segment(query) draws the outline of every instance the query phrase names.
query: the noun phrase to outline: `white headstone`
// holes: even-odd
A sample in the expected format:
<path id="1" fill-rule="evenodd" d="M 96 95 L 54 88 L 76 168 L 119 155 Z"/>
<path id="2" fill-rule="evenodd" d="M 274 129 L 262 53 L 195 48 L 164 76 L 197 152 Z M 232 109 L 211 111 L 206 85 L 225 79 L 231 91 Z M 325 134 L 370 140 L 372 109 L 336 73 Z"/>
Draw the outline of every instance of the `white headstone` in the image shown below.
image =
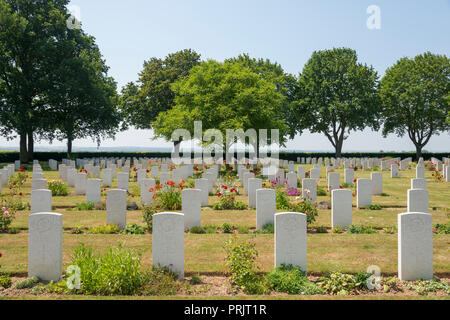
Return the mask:
<path id="1" fill-rule="evenodd" d="M 352 203 L 353 199 L 351 190 L 345 190 L 343 189 L 339 190 L 332 190 L 332 228 L 339 227 L 344 229 L 352 224 Z"/>
<path id="2" fill-rule="evenodd" d="M 411 189 L 427 189 L 427 183 L 426 179 L 411 179 Z"/>
<path id="3" fill-rule="evenodd" d="M 328 188 L 329 192 L 331 192 L 336 189 L 339 189 L 340 187 L 340 174 L 336 172 L 330 172 L 328 175 Z"/>
<path id="4" fill-rule="evenodd" d="M 354 184 L 354 169 L 344 169 L 344 183 L 350 185 Z"/>
<path id="5" fill-rule="evenodd" d="M 262 187 L 262 181 L 263 180 L 259 179 L 252 178 L 248 180 L 248 204 L 249 208 L 256 208 L 256 190 L 261 189 Z"/>
<path id="6" fill-rule="evenodd" d="M 256 192 L 256 229 L 263 229 L 263 227 L 270 224 L 274 224 L 274 216 L 276 212 L 276 193 L 274 189 L 258 189 Z"/>
<path id="7" fill-rule="evenodd" d="M 99 179 L 88 179 L 86 185 L 86 201 L 89 202 L 97 203 L 101 201 L 101 180 Z"/>
<path id="8" fill-rule="evenodd" d="M 126 227 L 126 220 L 127 198 L 127 194 L 125 190 L 119 189 L 113 189 L 107 191 L 106 202 L 106 208 L 107 214 L 106 223 L 109 225 L 117 225 L 119 228 L 121 230 Z"/>
<path id="9" fill-rule="evenodd" d="M 122 173 L 118 173 L 117 178 L 118 189 L 120 189 L 128 191 L 129 189 L 129 173 L 127 172 L 120 172 Z"/>
<path id="10" fill-rule="evenodd" d="M 78 195 L 85 195 L 86 193 L 86 185 L 87 177 L 86 173 L 77 173 L 75 180 L 75 194 Z"/>
<path id="11" fill-rule="evenodd" d="M 280 213 L 275 215 L 275 253 L 274 251 L 275 259 L 275 267 L 282 265 L 292 265 L 301 268 L 302 271 L 307 272 L 307 218 L 306 214 L 300 213 Z"/>
<path id="12" fill-rule="evenodd" d="M 152 255 L 152 260 L 153 266 L 163 268 L 168 268 L 173 272 L 178 275 L 179 278 L 184 279 L 184 214 L 165 212 L 156 214 L 153 217 Z"/>
<path id="13" fill-rule="evenodd" d="M 429 213 L 429 193 L 427 190 L 423 189 L 410 189 L 409 191 L 408 189 L 407 202 L 407 211 L 410 212 L 418 212 Z"/>
<path id="14" fill-rule="evenodd" d="M 201 206 L 203 207 L 207 207 L 209 203 L 209 181 L 206 179 L 196 179 L 195 182 L 195 189 L 197 189 L 201 191 Z"/>
<path id="15" fill-rule="evenodd" d="M 316 202 L 317 198 L 317 184 L 315 179 L 303 179 L 302 182 L 302 195 L 304 199 L 309 199 L 313 202 Z"/>
<path id="16" fill-rule="evenodd" d="M 103 187 L 112 187 L 112 173 L 111 169 L 103 169 L 102 173 L 103 177 Z"/>
<path id="17" fill-rule="evenodd" d="M 30 213 L 32 214 L 42 212 L 51 212 L 52 210 L 52 192 L 49 190 L 41 189 L 31 190 L 31 200 L 30 207 L 31 205 Z"/>
<path id="18" fill-rule="evenodd" d="M 47 189 L 47 180 L 45 179 L 32 179 L 32 190 L 45 189 Z"/>
<path id="19" fill-rule="evenodd" d="M 182 211 L 184 215 L 184 221 L 185 229 L 189 230 L 195 226 L 201 227 L 201 201 L 202 191 L 197 189 L 186 189 L 182 191 Z"/>
<path id="20" fill-rule="evenodd" d="M 398 215 L 398 276 L 401 281 L 429 280 L 433 280 L 433 242 L 432 219 L 432 215 L 425 213 L 411 212 Z"/>
<path id="21" fill-rule="evenodd" d="M 371 176 L 373 195 L 382 195 L 383 191 L 383 174 L 380 172 L 375 172 L 371 174 Z"/>
<path id="22" fill-rule="evenodd" d="M 62 274 L 62 251 L 63 229 L 63 215 L 55 213 L 44 213 L 35 213 L 29 216 L 28 247 L 28 278 L 36 277 L 43 281 L 60 281 Z"/>
<path id="23" fill-rule="evenodd" d="M 357 182 L 357 207 L 360 208 L 367 207 L 371 205 L 372 203 L 372 195 L 373 191 L 372 182 L 370 179 L 358 179 Z"/>

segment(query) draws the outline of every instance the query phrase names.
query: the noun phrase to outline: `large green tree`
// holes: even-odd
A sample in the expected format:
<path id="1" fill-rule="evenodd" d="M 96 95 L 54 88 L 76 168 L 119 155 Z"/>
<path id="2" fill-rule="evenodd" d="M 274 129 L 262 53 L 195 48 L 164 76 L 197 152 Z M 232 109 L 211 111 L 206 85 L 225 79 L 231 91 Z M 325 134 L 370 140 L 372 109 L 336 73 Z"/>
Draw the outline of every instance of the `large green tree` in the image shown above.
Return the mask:
<path id="1" fill-rule="evenodd" d="M 385 137 L 390 133 L 394 133 L 401 137 L 407 134 L 415 146 L 417 159 L 421 157 L 423 148 L 430 140 L 432 136 L 450 130 L 450 125 L 447 120 L 450 112 L 450 60 L 444 55 L 438 55 L 428 52 L 412 58 L 402 58 L 397 63 L 387 70 L 381 82 L 380 93 L 383 105 L 383 133 Z"/>
<path id="2" fill-rule="evenodd" d="M 341 156 L 343 144 L 351 131 L 363 130 L 369 127 L 375 130 L 379 129 L 380 102 L 377 90 L 379 82 L 377 73 L 372 67 L 358 62 L 357 55 L 354 50 L 346 48 L 335 48 L 330 50 L 316 51 L 308 61 L 299 77 L 296 99 L 291 105 L 290 119 L 289 123 L 295 127 L 295 131 L 301 133 L 306 129 L 313 133 L 323 133 L 335 148 L 337 158 Z"/>
<path id="3" fill-rule="evenodd" d="M 173 84 L 172 89 L 175 93 L 175 104 L 174 108 L 166 112 L 161 113 L 152 125 L 155 130 L 156 136 L 170 140 L 173 130 L 183 128 L 193 133 L 193 121 L 201 121 L 203 132 L 211 129 L 215 129 L 221 132 L 224 138 L 224 144 L 226 143 L 226 130 L 271 129 L 280 129 L 282 139 L 288 129 L 284 121 L 283 114 L 279 112 L 284 100 L 283 95 L 277 91 L 274 83 L 266 80 L 249 68 L 238 62 L 218 62 L 214 60 L 208 60 L 193 68 L 189 77 L 183 78 Z M 223 145 L 223 150 L 227 151 L 229 146 Z"/>
<path id="4" fill-rule="evenodd" d="M 139 80 L 135 83 L 128 83 L 122 90 L 120 101 L 120 106 L 128 124 L 140 129 L 151 129 L 153 123 L 160 113 L 170 110 L 174 105 L 175 94 L 170 86 L 177 80 L 188 76 L 192 68 L 200 63 L 200 55 L 191 49 L 186 49 L 168 55 L 165 59 L 153 58 L 144 62 L 144 66 L 143 70 L 139 75 Z M 175 147 L 181 142 L 177 141 Z"/>
<path id="5" fill-rule="evenodd" d="M 66 42 L 57 54 L 64 56 L 61 63 L 52 74 L 51 88 L 48 95 L 47 124 L 42 135 L 49 139 L 67 140 L 67 153 L 70 158 L 72 151 L 72 142 L 77 139 L 90 137 L 99 144 L 102 138 L 113 137 L 118 130 L 122 118 L 117 106 L 117 87 L 115 81 L 107 75 L 108 69 L 95 42 L 94 38 L 85 34 L 81 29 L 69 30 Z"/>
<path id="6" fill-rule="evenodd" d="M 4 135 L 9 138 L 13 137 L 16 132 L 20 139 L 20 160 L 26 162 L 33 158 L 34 138 L 35 131 L 40 129 L 45 118 L 44 110 L 47 102 L 45 93 L 49 86 L 49 75 L 59 62 L 52 59 L 54 55 L 51 53 L 58 50 L 58 39 L 64 38 L 67 31 L 67 20 L 70 15 L 66 8 L 69 0 L 0 0 L 0 124 Z"/>

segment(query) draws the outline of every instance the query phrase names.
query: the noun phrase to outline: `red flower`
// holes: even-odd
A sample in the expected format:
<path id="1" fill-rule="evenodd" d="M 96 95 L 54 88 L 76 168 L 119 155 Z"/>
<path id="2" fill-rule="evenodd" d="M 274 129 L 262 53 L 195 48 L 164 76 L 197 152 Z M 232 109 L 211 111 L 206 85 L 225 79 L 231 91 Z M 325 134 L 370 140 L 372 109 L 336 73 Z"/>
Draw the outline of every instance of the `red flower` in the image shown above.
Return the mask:
<path id="1" fill-rule="evenodd" d="M 220 193 L 219 192 L 217 196 L 220 197 L 223 195 Z"/>
<path id="2" fill-rule="evenodd" d="M 352 182 L 356 183 L 357 181 L 357 179 L 353 179 L 355 180 Z"/>
<path id="3" fill-rule="evenodd" d="M 23 195 L 21 191 L 19 194 L 21 197 Z"/>
<path id="4" fill-rule="evenodd" d="M 0 253 L 0 259 L 2 257 L 2 253 Z"/>
<path id="5" fill-rule="evenodd" d="M 344 189 L 343 186 L 340 186 L 340 189 Z"/>

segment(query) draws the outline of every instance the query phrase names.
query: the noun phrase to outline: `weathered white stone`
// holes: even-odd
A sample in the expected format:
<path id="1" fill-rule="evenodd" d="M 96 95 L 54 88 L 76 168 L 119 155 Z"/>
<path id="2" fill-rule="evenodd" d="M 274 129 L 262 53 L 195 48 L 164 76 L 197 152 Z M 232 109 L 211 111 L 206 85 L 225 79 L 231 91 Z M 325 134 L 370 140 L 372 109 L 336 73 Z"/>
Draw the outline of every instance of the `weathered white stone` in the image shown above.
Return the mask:
<path id="1" fill-rule="evenodd" d="M 147 178 L 147 173 L 145 169 L 136 167 L 137 169 L 136 173 L 137 177 L 137 181 L 138 185 L 141 185 L 142 181 Z"/>
<path id="2" fill-rule="evenodd" d="M 446 171 L 444 172 L 446 172 L 445 176 L 446 182 L 450 182 L 450 165 L 447 165 L 445 169 Z"/>
<path id="3" fill-rule="evenodd" d="M 151 173 L 150 173 L 152 178 L 158 178 L 159 176 L 159 167 L 157 166 L 152 166 L 151 169 Z"/>
<path id="4" fill-rule="evenodd" d="M 371 178 L 372 184 L 373 195 L 382 195 L 383 191 L 383 174 L 380 172 L 375 172 L 371 174 Z"/>
<path id="5" fill-rule="evenodd" d="M 328 188 L 329 192 L 331 192 L 336 189 L 339 189 L 340 187 L 340 174 L 336 172 L 332 172 L 328 173 Z"/>
<path id="6" fill-rule="evenodd" d="M 288 167 L 288 173 L 293 172 L 295 173 L 295 164 L 289 164 Z"/>
<path id="7" fill-rule="evenodd" d="M 182 211 L 184 215 L 184 223 L 185 229 L 189 230 L 195 226 L 201 227 L 201 201 L 202 191 L 197 189 L 186 189 L 182 191 Z"/>
<path id="8" fill-rule="evenodd" d="M 298 166 L 297 169 L 297 178 L 301 180 L 302 180 L 306 177 L 306 173 L 305 168 L 304 166 Z"/>
<path id="9" fill-rule="evenodd" d="M 398 276 L 401 281 L 429 280 L 433 280 L 433 242 L 432 219 L 432 215 L 420 212 L 411 212 L 398 215 Z"/>
<path id="10" fill-rule="evenodd" d="M 357 207 L 360 208 L 367 207 L 371 205 L 372 203 L 372 195 L 373 191 L 372 182 L 370 179 L 358 179 L 357 182 Z"/>
<path id="11" fill-rule="evenodd" d="M 152 260 L 153 266 L 161 268 L 168 268 L 173 272 L 178 275 L 179 278 L 184 279 L 184 215 L 179 213 L 164 212 L 156 214 L 153 217 L 152 255 Z"/>
<path id="12" fill-rule="evenodd" d="M 197 189 L 201 191 L 201 206 L 203 207 L 207 207 L 209 203 L 209 181 L 206 179 L 196 179 L 195 182 L 195 189 Z"/>
<path id="13" fill-rule="evenodd" d="M 302 182 L 302 195 L 304 199 L 309 199 L 313 202 L 316 202 L 317 198 L 317 184 L 315 179 L 303 179 Z"/>
<path id="14" fill-rule="evenodd" d="M 106 200 L 106 210 L 107 212 L 106 223 L 110 225 L 117 225 L 121 231 L 123 229 L 126 227 L 126 220 L 127 198 L 127 194 L 125 190 L 119 189 L 113 189 L 107 191 Z"/>
<path id="15" fill-rule="evenodd" d="M 282 265 L 291 265 L 299 267 L 305 272 L 307 271 L 307 218 L 306 214 L 300 213 L 280 213 L 275 215 L 275 253 L 274 251 L 275 259 L 275 267 Z"/>
<path id="16" fill-rule="evenodd" d="M 129 173 L 127 172 L 120 172 L 122 173 L 118 173 L 117 178 L 118 189 L 120 189 L 128 191 L 129 187 Z"/>
<path id="17" fill-rule="evenodd" d="M 43 281 L 60 281 L 62 274 L 62 251 L 63 229 L 63 215 L 56 213 L 45 213 L 41 212 L 32 214 L 29 217 L 28 244 L 28 278 L 36 277 Z"/>
<path id="18" fill-rule="evenodd" d="M 344 169 L 344 183 L 350 185 L 354 184 L 354 169 Z"/>
<path id="19" fill-rule="evenodd" d="M 411 179 L 411 189 L 427 189 L 427 183 L 426 179 Z"/>
<path id="20" fill-rule="evenodd" d="M 256 192 L 257 190 L 262 188 L 262 181 L 263 180 L 259 179 L 252 178 L 248 180 L 248 204 L 249 208 L 256 208 Z"/>
<path id="21" fill-rule="evenodd" d="M 69 168 L 67 171 L 67 181 L 68 187 L 69 187 L 73 188 L 75 185 L 75 180 L 77 172 L 77 170 L 73 168 Z"/>
<path id="22" fill-rule="evenodd" d="M 423 189 L 410 189 L 409 191 L 408 189 L 407 202 L 407 211 L 410 212 L 416 212 L 429 213 L 429 193 L 427 190 Z"/>
<path id="23" fill-rule="evenodd" d="M 346 228 L 352 224 L 352 203 L 353 199 L 351 190 L 339 189 L 341 190 L 332 190 L 332 227 L 335 228 L 335 227 Z"/>
<path id="24" fill-rule="evenodd" d="M 86 202 L 90 202 L 97 203 L 101 201 L 101 180 L 99 179 L 88 179 L 86 185 Z"/>
<path id="25" fill-rule="evenodd" d="M 30 207 L 31 205 L 30 213 L 32 214 L 42 212 L 51 212 L 52 210 L 52 192 L 49 190 L 41 189 L 31 190 L 31 196 Z"/>
<path id="26" fill-rule="evenodd" d="M 289 172 L 286 177 L 287 177 L 287 188 L 295 188 L 295 190 L 298 186 L 297 174 L 294 172 Z"/>
<path id="27" fill-rule="evenodd" d="M 141 201 L 144 206 L 148 206 L 153 204 L 154 200 L 153 196 L 155 195 L 156 189 L 155 191 L 156 184 L 154 179 L 143 179 L 142 183 L 141 184 Z"/>
<path id="28" fill-rule="evenodd" d="M 86 193 L 86 188 L 87 174 L 85 173 L 79 173 L 76 175 L 75 182 L 75 194 L 78 195 L 85 195 Z"/>
<path id="29" fill-rule="evenodd" d="M 320 169 L 316 168 L 314 168 L 310 170 L 310 179 L 320 179 L 321 174 Z"/>
<path id="30" fill-rule="evenodd" d="M 43 179 L 45 178 L 43 173 L 41 172 L 34 172 L 32 175 L 32 179 Z"/>
<path id="31" fill-rule="evenodd" d="M 166 186 L 167 182 L 169 182 L 171 180 L 171 176 L 169 172 L 161 172 L 160 177 L 160 185 L 165 186 Z"/>
<path id="32" fill-rule="evenodd" d="M 243 177 L 244 194 L 247 195 L 248 195 L 248 180 L 254 178 L 256 178 L 255 177 L 254 173 L 249 172 L 245 172 Z"/>
<path id="33" fill-rule="evenodd" d="M 391 164 L 391 178 L 394 178 L 399 176 L 399 169 L 398 164 Z"/>
<path id="34" fill-rule="evenodd" d="M 45 189 L 47 189 L 47 180 L 45 179 L 33 179 L 32 182 L 32 190 Z"/>
<path id="35" fill-rule="evenodd" d="M 112 187 L 112 173 L 111 169 L 104 169 L 102 170 L 103 180 L 103 187 Z"/>
<path id="36" fill-rule="evenodd" d="M 276 193 L 274 189 L 258 189 L 256 192 L 256 225 L 257 229 L 263 229 L 265 225 L 274 224 L 274 216 L 276 212 Z"/>

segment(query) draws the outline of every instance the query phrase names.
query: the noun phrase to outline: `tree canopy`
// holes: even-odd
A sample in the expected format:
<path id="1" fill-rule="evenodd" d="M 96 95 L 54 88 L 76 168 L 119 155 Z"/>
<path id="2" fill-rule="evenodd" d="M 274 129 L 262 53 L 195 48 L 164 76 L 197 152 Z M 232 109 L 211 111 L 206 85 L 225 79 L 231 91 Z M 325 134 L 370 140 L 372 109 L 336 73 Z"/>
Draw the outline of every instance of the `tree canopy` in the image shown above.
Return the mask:
<path id="1" fill-rule="evenodd" d="M 379 130 L 379 119 L 381 108 L 378 93 L 378 76 L 372 67 L 358 63 L 356 51 L 346 48 L 337 48 L 333 49 L 314 52 L 312 56 L 308 61 L 299 77 L 298 86 L 295 100 L 291 105 L 290 117 L 289 123 L 294 126 L 296 132 L 301 133 L 305 130 L 310 130 L 311 133 L 323 133 L 335 148 L 337 157 L 341 157 L 343 142 L 351 131 L 363 130 L 368 127 L 375 130 Z"/>
<path id="2" fill-rule="evenodd" d="M 438 55 L 428 52 L 412 58 L 403 58 L 387 70 L 381 82 L 380 93 L 383 105 L 383 134 L 385 138 L 390 132 L 400 136 L 407 134 L 416 147 L 417 159 L 421 157 L 423 147 L 429 142 L 432 136 L 450 130 L 448 119 L 450 112 L 450 60 L 444 55 Z"/>

